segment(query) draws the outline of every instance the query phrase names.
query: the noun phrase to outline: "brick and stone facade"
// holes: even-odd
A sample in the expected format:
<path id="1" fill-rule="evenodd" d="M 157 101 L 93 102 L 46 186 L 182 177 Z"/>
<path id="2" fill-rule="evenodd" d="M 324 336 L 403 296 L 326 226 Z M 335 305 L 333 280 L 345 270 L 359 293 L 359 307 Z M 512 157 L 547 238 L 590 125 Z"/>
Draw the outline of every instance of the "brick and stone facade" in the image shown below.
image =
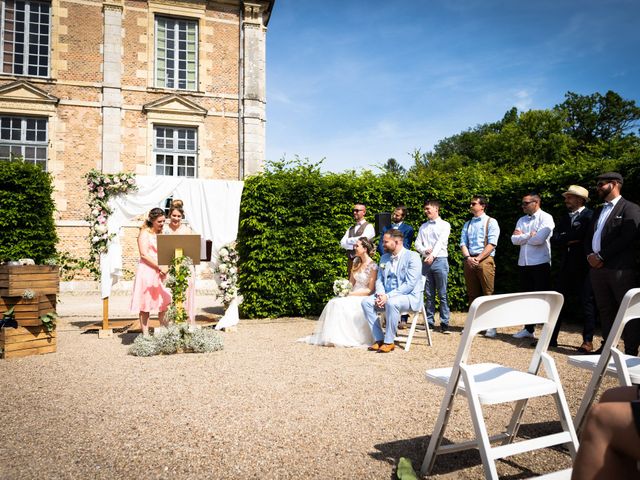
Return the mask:
<path id="1" fill-rule="evenodd" d="M 46 169 L 53 174 L 60 250 L 82 257 L 88 253 L 88 227 L 84 220 L 87 213 L 84 175 L 93 168 L 109 173 L 124 171 L 145 175 L 156 175 L 155 128 L 160 127 L 185 127 L 196 130 L 197 142 L 195 177 L 206 179 L 241 179 L 262 169 L 265 147 L 265 53 L 266 27 L 275 0 L 30 0 L 25 7 L 17 7 L 14 0 L 0 0 L 3 29 L 3 67 L 0 71 L 0 116 L 20 122 L 35 118 L 46 119 Z M 186 21 L 196 36 L 194 88 L 157 86 L 158 69 L 170 60 L 159 59 L 159 18 L 176 23 Z M 36 10 L 43 5 L 49 9 L 49 26 L 39 32 L 49 34 L 48 75 L 32 75 L 12 71 L 18 61 L 11 24 L 18 8 Z M 176 32 L 174 49 L 181 38 Z M 6 128 L 0 147 L 5 143 Z"/>

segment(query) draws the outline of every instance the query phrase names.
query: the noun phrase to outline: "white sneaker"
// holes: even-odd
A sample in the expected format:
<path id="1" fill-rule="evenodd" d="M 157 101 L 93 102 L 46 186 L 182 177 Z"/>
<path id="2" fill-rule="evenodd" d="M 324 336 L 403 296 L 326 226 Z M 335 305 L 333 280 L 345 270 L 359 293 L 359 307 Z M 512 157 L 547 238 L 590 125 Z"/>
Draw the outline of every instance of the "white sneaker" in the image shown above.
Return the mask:
<path id="1" fill-rule="evenodd" d="M 525 328 L 524 328 L 515 334 L 513 334 L 513 338 L 521 339 L 524 338 L 535 338 L 534 333 L 530 332 Z"/>
<path id="2" fill-rule="evenodd" d="M 497 332 L 495 328 L 491 328 L 487 329 L 484 335 L 485 337 L 494 338 L 497 336 Z"/>

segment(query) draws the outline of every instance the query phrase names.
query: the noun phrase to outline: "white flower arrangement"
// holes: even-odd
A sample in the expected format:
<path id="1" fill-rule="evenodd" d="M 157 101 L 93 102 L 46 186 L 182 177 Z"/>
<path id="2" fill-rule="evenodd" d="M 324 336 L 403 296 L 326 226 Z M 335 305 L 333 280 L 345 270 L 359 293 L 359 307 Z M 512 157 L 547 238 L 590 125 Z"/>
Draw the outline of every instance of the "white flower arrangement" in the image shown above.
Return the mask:
<path id="1" fill-rule="evenodd" d="M 352 286 L 348 279 L 336 279 L 333 284 L 333 288 L 334 294 L 340 297 L 344 297 L 348 295 L 352 290 Z"/>
<path id="2" fill-rule="evenodd" d="M 28 300 L 35 298 L 36 294 L 36 293 L 34 290 L 30 289 L 25 289 L 22 294 L 22 298 L 26 299 L 30 299 Z"/>
<path id="3" fill-rule="evenodd" d="M 215 270 L 219 279 L 218 283 L 219 291 L 217 297 L 221 298 L 226 309 L 236 296 L 237 297 L 239 292 L 238 287 L 238 269 L 237 265 L 239 257 L 236 248 L 236 243 L 233 242 L 222 247 L 218 252 L 219 262 Z"/>
<path id="4" fill-rule="evenodd" d="M 105 174 L 94 169 L 89 172 L 86 176 L 88 192 L 90 213 L 86 218 L 90 225 L 89 240 L 90 238 L 90 249 L 89 258 L 90 262 L 96 265 L 100 255 L 108 250 L 108 243 L 114 237 L 116 233 L 109 233 L 107 223 L 109 216 L 112 212 L 109 206 L 109 199 L 115 196 L 137 190 L 134 173 Z M 96 274 L 100 274 L 96 266 L 90 270 Z"/>

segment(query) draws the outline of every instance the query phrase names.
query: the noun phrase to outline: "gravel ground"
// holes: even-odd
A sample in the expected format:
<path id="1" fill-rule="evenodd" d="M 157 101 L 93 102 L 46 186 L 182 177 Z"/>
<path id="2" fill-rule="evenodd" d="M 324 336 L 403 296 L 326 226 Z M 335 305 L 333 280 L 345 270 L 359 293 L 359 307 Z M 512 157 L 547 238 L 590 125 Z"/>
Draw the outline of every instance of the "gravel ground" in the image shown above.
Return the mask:
<path id="1" fill-rule="evenodd" d="M 109 340 L 81 332 L 76 321 L 61 319 L 58 326 L 58 353 L 0 361 L 0 403 L 3 407 L 0 435 L 0 479 L 52 478 L 63 479 L 93 478 L 180 479 L 394 478 L 398 457 L 406 456 L 419 469 L 444 391 L 424 380 L 425 369 L 452 364 L 461 335 L 433 333 L 434 347 L 428 348 L 422 335 L 417 338 L 410 352 L 398 351 L 383 355 L 356 349 L 316 347 L 294 341 L 313 332 L 315 321 L 304 319 L 242 321 L 236 332 L 224 334 L 225 348 L 222 352 L 138 358 L 126 354 L 134 335 L 116 335 Z M 570 466 L 570 456 L 559 449 L 519 455 L 497 463 L 500 476 L 519 478 Z M 528 341 L 515 341 L 509 335 L 512 329 L 493 339 L 478 338 L 472 354 L 473 360 L 511 361 L 526 368 L 532 351 Z M 560 335 L 561 346 L 554 353 L 572 413 L 576 411 L 589 378 L 583 372 L 568 365 L 564 356 L 581 343 L 576 331 Z M 483 478 L 479 453 L 473 450 L 439 457 L 432 478 Z M 532 400 L 525 415 L 522 434 L 559 429 L 552 400 Z M 473 436 L 465 399 L 458 397 L 446 437 L 457 440 Z M 509 420 L 510 406 L 495 406 L 485 409 L 489 427 L 500 428 Z M 463 314 L 453 316 L 452 325 L 462 325 Z"/>

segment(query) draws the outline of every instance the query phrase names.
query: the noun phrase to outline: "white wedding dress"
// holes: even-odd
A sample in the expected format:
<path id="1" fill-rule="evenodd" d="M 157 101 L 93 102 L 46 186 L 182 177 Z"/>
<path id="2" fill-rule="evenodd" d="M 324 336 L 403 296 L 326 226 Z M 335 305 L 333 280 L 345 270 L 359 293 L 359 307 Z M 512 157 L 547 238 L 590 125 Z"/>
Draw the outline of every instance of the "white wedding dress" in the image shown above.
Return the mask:
<path id="1" fill-rule="evenodd" d="M 372 345 L 373 337 L 361 306 L 364 295 L 352 295 L 344 297 L 336 297 L 330 300 L 322 311 L 318 324 L 313 335 L 298 340 L 314 345 L 338 346 L 343 347 L 358 347 Z M 352 288 L 352 292 L 369 292 L 368 282 L 372 271 L 377 271 L 377 265 L 372 261 L 368 266 L 354 275 L 355 283 Z"/>

